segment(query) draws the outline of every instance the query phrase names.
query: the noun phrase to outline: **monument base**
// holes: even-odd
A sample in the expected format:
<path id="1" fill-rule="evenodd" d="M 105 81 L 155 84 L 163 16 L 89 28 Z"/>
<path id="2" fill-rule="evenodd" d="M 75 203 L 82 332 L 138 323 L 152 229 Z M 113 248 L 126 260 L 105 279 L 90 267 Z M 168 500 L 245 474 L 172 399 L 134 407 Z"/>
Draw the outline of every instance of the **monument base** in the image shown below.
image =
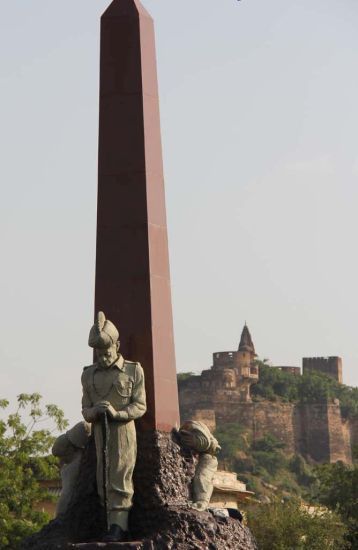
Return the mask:
<path id="1" fill-rule="evenodd" d="M 237 520 L 230 518 L 226 518 L 218 519 L 208 512 L 199 512 L 186 507 L 180 509 L 176 507 L 169 507 L 162 510 L 160 517 L 153 514 L 153 527 L 157 530 L 152 536 L 150 540 L 153 550 L 164 550 L 173 549 L 178 550 L 197 549 L 220 550 L 253 550 L 257 548 L 254 540 L 249 529 Z"/>
<path id="2" fill-rule="evenodd" d="M 111 543 L 95 542 L 89 543 L 69 544 L 67 549 L 78 550 L 126 550 L 153 550 L 153 547 L 149 540 L 149 542 L 133 541 L 128 543 L 123 542 L 121 543 Z"/>
<path id="3" fill-rule="evenodd" d="M 27 539 L 22 546 L 23 550 L 107 549 L 138 550 L 185 550 L 189 549 L 228 550 L 256 550 L 257 546 L 248 528 L 239 521 L 228 517 L 216 518 L 209 512 L 199 512 L 189 507 L 190 491 L 190 482 L 194 474 L 194 462 L 191 454 L 186 454 L 172 439 L 171 434 L 156 431 L 138 433 L 138 457 L 134 477 L 135 492 L 134 501 L 129 520 L 132 542 L 122 543 L 100 543 L 105 525 L 102 511 L 97 497 L 95 476 L 96 464 L 94 444 L 91 440 L 82 459 L 81 470 L 75 493 L 68 510 L 64 516 L 51 522 L 38 533 Z"/>
<path id="4" fill-rule="evenodd" d="M 162 515 L 160 521 L 156 518 L 153 527 L 157 532 L 149 539 L 124 543 L 104 543 L 98 542 L 74 544 L 69 544 L 67 549 L 78 550 L 163 550 L 173 549 L 178 550 L 197 549 L 220 550 L 254 550 L 256 546 L 249 530 L 238 521 L 230 518 L 217 519 L 213 517 L 211 513 L 194 511 L 188 508 L 180 510 L 170 506 Z"/>

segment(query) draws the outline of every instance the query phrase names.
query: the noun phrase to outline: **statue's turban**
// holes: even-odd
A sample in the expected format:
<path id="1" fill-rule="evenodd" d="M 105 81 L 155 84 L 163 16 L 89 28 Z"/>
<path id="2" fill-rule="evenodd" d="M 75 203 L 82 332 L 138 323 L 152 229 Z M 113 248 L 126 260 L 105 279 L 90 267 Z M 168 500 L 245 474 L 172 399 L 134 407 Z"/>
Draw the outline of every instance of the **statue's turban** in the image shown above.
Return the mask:
<path id="1" fill-rule="evenodd" d="M 182 440 L 186 446 L 199 453 L 207 453 L 215 455 L 217 451 L 221 449 L 221 448 L 218 442 L 211 433 L 208 427 L 204 423 L 197 421 L 189 420 L 182 425 L 179 431 Z"/>
<path id="2" fill-rule="evenodd" d="M 98 312 L 97 318 L 93 326 L 90 331 L 88 343 L 90 347 L 98 349 L 103 349 L 109 347 L 117 342 L 119 338 L 119 334 L 117 329 L 113 323 L 105 318 L 104 312 Z"/>
<path id="3" fill-rule="evenodd" d="M 75 447 L 80 448 L 84 448 L 86 445 L 91 434 L 91 424 L 84 421 L 78 423 L 65 433 L 69 440 Z"/>
<path id="4" fill-rule="evenodd" d="M 60 458 L 64 457 L 73 451 L 73 447 L 79 449 L 83 449 L 86 445 L 91 434 L 91 425 L 84 421 L 78 423 L 65 433 L 61 435 L 55 440 L 52 450 L 53 455 Z"/>

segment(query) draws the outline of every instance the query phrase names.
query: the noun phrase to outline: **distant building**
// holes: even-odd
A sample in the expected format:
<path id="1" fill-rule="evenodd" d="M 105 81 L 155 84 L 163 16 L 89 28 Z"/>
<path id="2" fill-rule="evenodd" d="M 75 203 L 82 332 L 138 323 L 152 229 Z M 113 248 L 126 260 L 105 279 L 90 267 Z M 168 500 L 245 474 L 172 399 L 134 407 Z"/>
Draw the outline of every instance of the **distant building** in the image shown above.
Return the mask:
<path id="1" fill-rule="evenodd" d="M 323 357 L 303 358 L 303 375 L 307 372 L 319 372 L 331 377 L 337 381 L 337 382 L 342 383 L 342 358 L 335 356 L 329 357 Z"/>
<path id="2" fill-rule="evenodd" d="M 56 512 L 56 508 L 57 502 L 59 498 L 61 490 L 61 482 L 60 478 L 53 480 L 39 480 L 39 483 L 42 489 L 46 489 L 52 498 L 49 498 L 39 502 L 35 507 L 36 511 L 47 512 L 52 520 L 55 516 Z"/>
<path id="3" fill-rule="evenodd" d="M 229 351 L 215 352 L 213 355 L 213 366 L 208 370 L 204 370 L 200 377 L 200 381 L 203 391 L 208 392 L 214 392 L 218 390 L 234 390 L 238 394 L 241 401 L 247 402 L 251 401 L 250 392 L 250 386 L 258 381 L 258 368 L 255 364 L 256 355 L 254 345 L 247 325 L 245 323 L 241 336 L 239 346 L 237 351 Z"/>
<path id="4" fill-rule="evenodd" d="M 237 474 L 232 472 L 224 471 L 217 471 L 214 478 L 214 490 L 210 502 L 210 506 L 216 508 L 232 508 L 239 509 L 242 502 L 249 499 L 254 496 L 254 493 L 246 490 L 246 485 L 237 479 Z"/>

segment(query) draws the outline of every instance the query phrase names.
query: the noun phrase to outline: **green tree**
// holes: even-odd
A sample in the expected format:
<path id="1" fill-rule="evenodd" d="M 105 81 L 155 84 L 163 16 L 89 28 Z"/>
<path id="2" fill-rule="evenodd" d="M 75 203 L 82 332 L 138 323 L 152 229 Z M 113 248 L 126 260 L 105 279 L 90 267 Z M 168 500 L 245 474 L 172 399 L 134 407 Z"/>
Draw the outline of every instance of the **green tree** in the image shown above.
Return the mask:
<path id="1" fill-rule="evenodd" d="M 340 400 L 341 412 L 345 418 L 358 416 L 358 387 L 352 387 L 341 384 L 336 383 L 335 397 L 336 397 Z"/>
<path id="2" fill-rule="evenodd" d="M 289 501 L 284 503 L 278 502 L 267 504 L 258 504 L 250 506 L 246 511 L 249 526 L 257 540 L 260 550 L 339 550 L 350 547 L 344 539 L 346 531 L 344 524 L 335 513 L 318 509 L 316 513 L 311 513 L 300 505 L 299 501 Z"/>
<path id="3" fill-rule="evenodd" d="M 287 461 L 283 452 L 281 451 L 285 448 L 285 444 L 276 439 L 273 435 L 267 434 L 266 436 L 254 442 L 251 448 L 252 455 L 254 462 L 254 471 L 260 474 L 262 469 L 266 470 L 269 474 L 273 476 L 277 473 L 279 469 L 283 468 L 287 465 Z"/>
<path id="4" fill-rule="evenodd" d="M 177 374 L 177 378 L 178 384 L 179 384 L 195 376 L 195 373 L 191 372 L 181 372 Z"/>
<path id="5" fill-rule="evenodd" d="M 219 442 L 221 449 L 219 457 L 233 467 L 238 452 L 248 450 L 249 446 L 242 426 L 238 423 L 226 423 L 226 424 L 216 429 L 215 436 Z"/>
<path id="6" fill-rule="evenodd" d="M 9 414 L 0 420 L 0 549 L 16 550 L 23 538 L 40 529 L 49 519 L 48 515 L 36 510 L 36 504 L 49 497 L 47 491 L 41 488 L 38 479 L 50 479 L 58 476 L 58 470 L 55 459 L 48 454 L 54 440 L 49 429 L 40 429 L 38 425 L 49 420 L 53 429 L 63 431 L 68 425 L 63 413 L 56 405 L 51 404 L 45 405 L 44 411 L 41 407 L 41 395 L 35 394 L 20 394 L 17 399 L 17 409 L 15 413 Z M 6 410 L 10 403 L 3 398 L 0 402 L 0 409 Z"/>
<path id="7" fill-rule="evenodd" d="M 358 548 L 358 465 L 352 467 L 337 461 L 337 463 L 318 466 L 315 471 L 318 480 L 318 484 L 315 488 L 315 500 L 327 506 L 339 514 L 349 529 L 347 537 L 353 548 Z"/>
<path id="8" fill-rule="evenodd" d="M 334 379 L 317 372 L 307 372 L 300 377 L 299 392 L 299 398 L 301 402 L 306 403 L 325 402 L 327 399 L 335 397 L 335 383 Z"/>
<path id="9" fill-rule="evenodd" d="M 302 456 L 296 453 L 289 461 L 289 467 L 290 471 L 294 473 L 296 476 L 298 483 L 306 487 L 310 487 L 316 481 L 316 477 L 312 471 L 312 467 L 310 467 Z"/>
<path id="10" fill-rule="evenodd" d="M 251 387 L 252 396 L 256 398 L 260 397 L 269 400 L 274 401 L 278 398 L 285 401 L 293 401 L 298 400 L 298 393 L 299 377 L 269 366 L 266 361 L 257 360 L 256 364 L 259 368 L 259 382 Z"/>

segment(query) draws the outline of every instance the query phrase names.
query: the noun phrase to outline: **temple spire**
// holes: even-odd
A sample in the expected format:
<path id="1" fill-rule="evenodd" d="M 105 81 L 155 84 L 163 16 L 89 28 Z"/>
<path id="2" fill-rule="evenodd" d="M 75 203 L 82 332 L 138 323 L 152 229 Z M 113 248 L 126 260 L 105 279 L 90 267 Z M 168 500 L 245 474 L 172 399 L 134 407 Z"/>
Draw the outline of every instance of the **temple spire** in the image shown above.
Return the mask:
<path id="1" fill-rule="evenodd" d="M 247 325 L 245 320 L 245 324 L 243 328 L 239 345 L 238 351 L 244 351 L 249 352 L 255 355 L 255 349 L 250 332 Z"/>

